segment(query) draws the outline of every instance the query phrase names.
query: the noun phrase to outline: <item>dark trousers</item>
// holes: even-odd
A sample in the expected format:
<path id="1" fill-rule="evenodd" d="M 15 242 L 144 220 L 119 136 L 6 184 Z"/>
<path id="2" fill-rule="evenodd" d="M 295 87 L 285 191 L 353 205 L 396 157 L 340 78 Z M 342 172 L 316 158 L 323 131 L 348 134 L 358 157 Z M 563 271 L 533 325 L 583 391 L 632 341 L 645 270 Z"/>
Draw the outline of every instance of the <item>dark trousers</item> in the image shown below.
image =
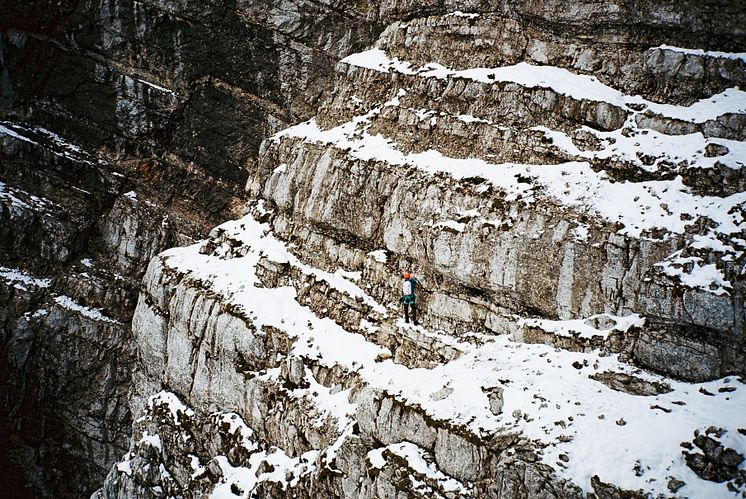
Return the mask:
<path id="1" fill-rule="evenodd" d="M 417 325 L 416 312 L 416 305 L 414 302 L 410 303 L 403 302 L 405 303 L 403 304 L 404 308 L 405 322 L 409 323 L 409 312 L 411 306 L 412 319 L 414 324 Z"/>

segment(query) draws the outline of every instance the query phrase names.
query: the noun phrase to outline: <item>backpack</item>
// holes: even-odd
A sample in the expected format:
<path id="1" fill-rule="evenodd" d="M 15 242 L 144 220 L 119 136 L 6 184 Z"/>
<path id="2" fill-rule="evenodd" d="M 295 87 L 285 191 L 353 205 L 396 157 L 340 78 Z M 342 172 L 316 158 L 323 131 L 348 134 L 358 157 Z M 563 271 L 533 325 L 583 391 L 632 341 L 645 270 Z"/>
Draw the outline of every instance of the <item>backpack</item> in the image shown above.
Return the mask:
<path id="1" fill-rule="evenodd" d="M 412 283 L 410 280 L 404 280 L 402 284 L 402 292 L 404 296 L 409 296 L 413 294 Z"/>

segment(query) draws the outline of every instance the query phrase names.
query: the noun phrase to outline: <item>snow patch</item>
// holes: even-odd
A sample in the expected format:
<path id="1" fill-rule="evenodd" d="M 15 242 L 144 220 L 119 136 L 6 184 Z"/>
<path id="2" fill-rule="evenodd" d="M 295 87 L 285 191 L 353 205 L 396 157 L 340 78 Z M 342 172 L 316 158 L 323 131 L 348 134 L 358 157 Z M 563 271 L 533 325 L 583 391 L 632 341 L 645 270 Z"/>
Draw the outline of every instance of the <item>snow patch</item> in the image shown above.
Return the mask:
<path id="1" fill-rule="evenodd" d="M 466 13 L 457 10 L 457 11 L 452 12 L 445 15 L 444 17 L 461 17 L 465 18 L 474 19 L 480 17 L 480 14 L 476 13 Z"/>
<path id="2" fill-rule="evenodd" d="M 677 279 L 680 283 L 687 287 L 704 291 L 717 295 L 726 295 L 730 293 L 726 289 L 732 289 L 731 282 L 726 280 L 721 270 L 714 264 L 707 264 L 701 257 L 695 256 L 684 257 L 680 256 L 682 251 L 680 250 L 669 256 L 665 261 L 653 265 L 662 272 L 666 276 Z"/>
<path id="3" fill-rule="evenodd" d="M 388 255 L 386 250 L 384 249 L 380 249 L 368 253 L 368 255 L 372 257 L 373 259 L 379 263 L 383 263 L 384 264 L 388 262 Z"/>
<path id="4" fill-rule="evenodd" d="M 162 451 L 162 443 L 159 434 L 150 434 L 147 430 L 143 432 L 142 437 L 137 444 L 144 444 L 155 448 Z"/>
<path id="5" fill-rule="evenodd" d="M 606 339 L 611 332 L 621 332 L 625 333 L 632 327 L 643 327 L 646 319 L 635 313 L 627 316 L 615 316 L 607 314 L 597 314 L 585 319 L 563 320 L 533 319 L 522 319 L 518 321 L 518 326 L 533 327 L 558 336 L 585 338 L 583 339 L 599 338 Z"/>
<path id="6" fill-rule="evenodd" d="M 78 313 L 92 320 L 116 324 L 121 324 L 120 322 L 109 317 L 103 314 L 101 309 L 84 306 L 77 303 L 76 301 L 69 297 L 64 295 L 60 295 L 55 298 L 55 302 L 64 308 Z"/>
<path id="7" fill-rule="evenodd" d="M 683 48 L 666 45 L 661 45 L 657 47 L 653 47 L 653 49 L 659 49 L 683 53 L 693 55 L 716 58 L 723 58 L 736 60 L 740 60 L 746 63 L 746 53 L 733 53 L 714 51 L 707 51 L 700 49 L 693 49 Z"/>
<path id="8" fill-rule="evenodd" d="M 254 431 L 246 425 L 242 418 L 238 414 L 231 412 L 219 412 L 212 415 L 217 426 L 221 429 L 227 425 L 227 429 L 226 433 L 231 435 L 238 436 L 242 445 L 247 451 L 252 452 L 259 448 L 258 443 L 253 439 Z"/>
<path id="9" fill-rule="evenodd" d="M 436 223 L 431 226 L 434 228 L 443 228 L 452 230 L 460 233 L 464 231 L 467 224 L 453 220 L 447 220 L 445 221 L 441 221 Z"/>
<path id="10" fill-rule="evenodd" d="M 425 451 L 417 445 L 407 441 L 404 441 L 368 451 L 367 457 L 371 464 L 372 468 L 380 469 L 384 467 L 387 461 L 383 453 L 387 451 L 405 460 L 409 468 L 418 474 L 437 482 L 442 489 L 447 492 L 457 492 L 462 494 L 466 494 L 470 491 L 462 483 L 455 479 L 446 475 L 438 469 L 433 462 L 428 462 L 425 457 Z"/>
<path id="11" fill-rule="evenodd" d="M 132 472 L 131 462 L 130 460 L 133 456 L 131 452 L 127 452 L 124 456 L 121 462 L 116 463 L 116 470 L 121 473 L 131 476 Z"/>
<path id="12" fill-rule="evenodd" d="M 19 269 L 8 268 L 0 266 L 0 279 L 1 279 L 11 284 L 17 289 L 24 291 L 28 291 L 28 287 L 47 288 L 51 285 L 51 279 L 38 279 Z"/>
<path id="13" fill-rule="evenodd" d="M 284 491 L 288 485 L 296 486 L 300 477 L 314 472 L 316 468 L 313 463 L 318 455 L 318 451 L 309 451 L 296 458 L 289 457 L 285 452 L 280 449 L 274 447 L 268 451 L 256 452 L 249 457 L 249 466 L 243 467 L 233 467 L 225 456 L 216 456 L 215 460 L 223 473 L 220 481 L 208 497 L 215 499 L 235 499 L 236 495 L 232 489 L 239 488 L 243 497 L 251 497 L 251 492 L 262 482 L 272 482 L 280 484 Z M 273 471 L 259 474 L 259 469 L 266 462 Z"/>
<path id="14" fill-rule="evenodd" d="M 148 398 L 148 408 L 151 412 L 156 407 L 165 406 L 167 407 L 171 415 L 173 423 L 177 426 L 181 426 L 180 415 L 181 413 L 190 418 L 194 416 L 194 411 L 188 407 L 173 393 L 164 390 Z"/>

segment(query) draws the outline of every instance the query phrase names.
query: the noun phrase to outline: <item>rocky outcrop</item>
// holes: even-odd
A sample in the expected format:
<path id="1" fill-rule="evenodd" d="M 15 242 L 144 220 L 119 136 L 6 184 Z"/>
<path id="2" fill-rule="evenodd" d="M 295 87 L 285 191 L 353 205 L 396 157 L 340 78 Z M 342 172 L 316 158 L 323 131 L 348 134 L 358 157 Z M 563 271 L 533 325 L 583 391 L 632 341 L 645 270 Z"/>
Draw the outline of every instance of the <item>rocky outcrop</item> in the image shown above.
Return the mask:
<path id="1" fill-rule="evenodd" d="M 722 437 L 725 432 L 721 429 L 709 427 L 702 435 L 699 431 L 695 432 L 695 437 L 692 444 L 687 442 L 683 442 L 681 446 L 694 452 L 683 451 L 687 465 L 694 470 L 697 475 L 707 480 L 718 482 L 726 482 L 733 481 L 728 487 L 731 491 L 735 492 L 743 488 L 746 477 L 743 472 L 738 469 L 740 464 L 744 461 L 744 456 L 731 448 L 727 448 L 717 440 Z"/>
<path id="2" fill-rule="evenodd" d="M 336 2 L 114 2 L 5 5 L 0 18 L 0 223 L 4 386 L 2 463 L 23 474 L 35 496 L 85 495 L 105 482 L 98 495 L 132 497 L 231 495 L 373 497 L 563 497 L 677 493 L 712 496 L 725 490 L 701 480 L 714 456 L 689 458 L 684 469 L 676 445 L 691 435 L 704 399 L 722 413 L 728 433 L 742 390 L 718 377 L 746 373 L 743 302 L 743 244 L 744 68 L 743 50 L 743 12 L 731 3 L 659 2 L 403 2 L 349 5 Z M 421 284 L 418 302 L 424 327 L 410 328 L 396 320 L 398 272 L 412 270 Z M 604 458 L 587 441 L 596 432 L 637 445 L 638 464 L 614 452 L 611 439 Z M 661 429 L 663 413 L 679 441 L 636 439 L 644 427 Z M 155 256 L 166 248 L 191 244 L 224 219 L 245 214 L 251 215 L 219 228 L 199 245 Z M 651 445 L 664 449 L 666 471 L 648 459 Z M 564 391 L 547 382 L 523 383 L 543 376 L 563 379 Z M 581 468 L 579 456 L 598 463 L 594 477 Z M 615 476 L 602 465 L 610 458 L 621 471 Z M 730 490 L 743 490 L 729 467 Z"/>
<path id="3" fill-rule="evenodd" d="M 727 423 L 731 435 L 743 386 L 725 374 L 744 374 L 742 275 L 743 200 L 738 172 L 743 164 L 743 93 L 732 87 L 739 75 L 740 56 L 654 45 L 683 35 L 675 29 L 644 32 L 634 43 L 611 36 L 610 24 L 626 17 L 600 9 L 598 31 L 569 50 L 567 39 L 518 8 L 509 14 L 477 12 L 410 18 L 390 24 L 374 47 L 339 62 L 336 85 L 314 119 L 282 131 L 264 142 L 247 184 L 250 214 L 216 228 L 208 240 L 188 248 L 166 252 L 151 262 L 133 323 L 138 361 L 132 409 L 142 415 L 125 460 L 110 472 L 101 496 L 226 493 L 235 495 L 369 497 L 573 497 L 587 495 L 633 497 L 661 494 L 707 495 L 743 491 L 731 472 L 730 489 L 701 478 L 709 458 L 681 456 L 678 443 L 714 414 Z M 225 411 L 246 427 L 248 455 L 233 448 L 216 449 L 211 436 L 192 433 L 188 452 L 173 443 L 181 430 L 155 421 L 153 400 L 168 398 L 199 428 Z M 420 283 L 418 300 L 424 327 L 411 327 L 396 319 L 398 272 L 411 269 Z M 735 173 L 721 187 L 698 179 L 724 167 Z M 666 58 L 703 69 L 682 71 Z M 615 451 L 619 440 L 635 452 Z M 619 64 L 598 65 L 614 54 Z M 167 480 L 150 470 L 169 469 Z M 592 475 L 581 463 L 594 462 Z M 152 435 L 160 435 L 155 455 Z"/>

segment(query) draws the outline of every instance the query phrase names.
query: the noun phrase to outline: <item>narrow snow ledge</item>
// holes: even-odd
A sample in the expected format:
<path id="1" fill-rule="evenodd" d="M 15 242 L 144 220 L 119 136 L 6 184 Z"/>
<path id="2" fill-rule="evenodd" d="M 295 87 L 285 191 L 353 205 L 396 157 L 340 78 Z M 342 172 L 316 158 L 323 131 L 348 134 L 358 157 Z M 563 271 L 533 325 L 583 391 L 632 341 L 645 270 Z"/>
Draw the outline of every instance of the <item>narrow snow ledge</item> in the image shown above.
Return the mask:
<path id="1" fill-rule="evenodd" d="M 14 188 L 0 181 L 0 202 L 10 203 L 10 209 L 12 213 L 17 214 L 27 210 L 32 211 L 42 211 L 47 210 L 53 207 L 61 210 L 60 206 L 47 199 L 36 196 L 28 192 Z"/>
<path id="2" fill-rule="evenodd" d="M 172 90 L 156 84 L 152 82 L 139 78 L 135 78 L 135 80 L 139 82 L 160 92 L 175 95 L 175 92 Z"/>
<path id="3" fill-rule="evenodd" d="M 71 298 L 65 295 L 61 295 L 55 298 L 55 302 L 64 308 L 78 313 L 90 319 L 97 321 L 115 324 L 122 324 L 120 322 L 104 315 L 100 309 L 83 306 L 79 304 Z"/>
<path id="4" fill-rule="evenodd" d="M 560 94 L 579 100 L 603 102 L 625 109 L 630 104 L 641 105 L 656 114 L 666 117 L 696 123 L 702 123 L 713 120 L 726 113 L 746 113 L 746 93 L 735 87 L 696 102 L 689 106 L 680 106 L 656 103 L 637 96 L 629 96 L 600 82 L 596 77 L 576 74 L 566 69 L 553 66 L 536 66 L 523 62 L 515 65 L 492 68 L 474 68 L 463 70 L 453 70 L 436 63 L 430 63 L 418 68 L 413 68 L 412 63 L 389 57 L 382 49 L 375 48 L 345 57 L 341 62 L 351 65 L 386 73 L 393 71 L 403 74 L 442 79 L 453 78 L 463 78 L 487 84 L 498 82 L 511 82 L 527 87 L 548 88 Z"/>
<path id="5" fill-rule="evenodd" d="M 740 60 L 746 63 L 746 53 L 732 53 L 716 51 L 707 51 L 700 49 L 693 49 L 683 48 L 666 45 L 665 44 L 657 47 L 653 47 L 650 49 L 659 49 L 683 53 L 688 55 L 692 55 L 716 58 L 721 58 L 735 60 Z"/>
<path id="6" fill-rule="evenodd" d="M 92 165 L 99 164 L 105 164 L 104 161 L 96 159 L 95 156 L 86 151 L 81 147 L 65 139 L 59 135 L 43 127 L 34 127 L 28 126 L 22 123 L 6 121 L 0 121 L 0 137 L 7 136 L 36 145 L 44 147 L 53 153 L 58 156 Z M 40 142 L 46 142 L 42 145 Z"/>
<path id="7" fill-rule="evenodd" d="M 457 11 L 452 12 L 445 15 L 444 17 L 461 17 L 470 19 L 474 19 L 480 17 L 480 14 L 476 13 L 465 13 L 461 11 L 457 10 Z"/>
<path id="8" fill-rule="evenodd" d="M 746 142 L 717 138 L 706 138 L 700 132 L 683 135 L 667 135 L 654 130 L 646 130 L 640 134 L 634 118 L 630 118 L 622 129 L 603 132 L 584 126 L 580 130 L 591 133 L 601 141 L 602 146 L 600 150 L 585 151 L 578 148 L 569 135 L 564 132 L 537 125 L 530 129 L 542 132 L 556 147 L 570 155 L 585 159 L 617 159 L 632 163 L 640 169 L 651 172 L 657 172 L 660 163 L 672 162 L 687 165 L 688 168 L 713 168 L 717 163 L 733 169 L 742 169 L 746 164 Z M 725 147 L 729 151 L 721 156 L 709 156 L 704 152 L 710 143 Z M 645 156 L 657 158 L 652 164 L 646 164 L 640 159 Z M 625 135 L 624 131 L 634 130 L 634 133 Z"/>
<path id="9" fill-rule="evenodd" d="M 643 327 L 646 320 L 638 314 L 633 314 L 626 316 L 615 316 L 607 314 L 597 314 L 585 319 L 566 320 L 522 319 L 518 321 L 518 326 L 533 327 L 558 336 L 585 338 L 583 339 L 600 338 L 606 339 L 610 333 L 615 332 L 625 333 L 632 327 Z"/>

